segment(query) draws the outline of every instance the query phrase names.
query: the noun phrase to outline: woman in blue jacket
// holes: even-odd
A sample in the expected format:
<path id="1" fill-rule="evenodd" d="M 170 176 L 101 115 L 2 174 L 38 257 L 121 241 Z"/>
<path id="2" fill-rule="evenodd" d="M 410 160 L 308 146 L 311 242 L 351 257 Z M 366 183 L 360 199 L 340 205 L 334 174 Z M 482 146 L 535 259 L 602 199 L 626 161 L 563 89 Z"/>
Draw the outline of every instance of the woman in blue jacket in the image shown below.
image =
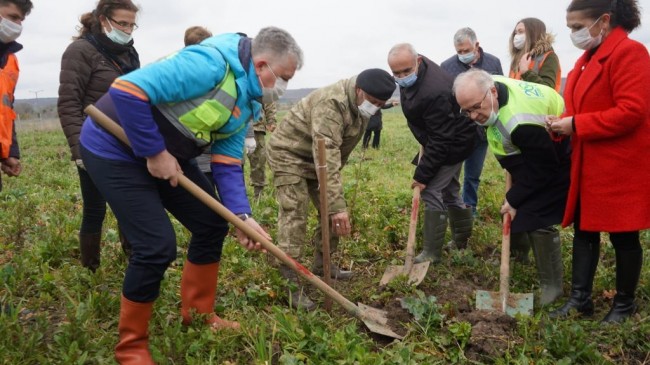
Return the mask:
<path id="1" fill-rule="evenodd" d="M 262 29 L 253 40 L 242 34 L 224 34 L 208 38 L 199 45 L 186 47 L 169 57 L 117 79 L 95 106 L 121 124 L 132 146 L 128 148 L 90 119 L 83 127 L 81 135 L 81 153 L 86 169 L 109 204 L 133 249 L 123 284 L 119 324 L 120 340 L 114 354 L 121 364 L 153 364 L 148 348 L 148 324 L 165 270 L 176 257 L 176 243 L 174 231 L 166 211 L 170 213 L 192 233 L 181 281 L 181 312 L 184 324 L 190 324 L 192 314 L 205 314 L 206 322 L 213 328 L 239 328 L 239 324 L 221 319 L 213 311 L 222 245 L 228 230 L 227 222 L 184 190 L 176 187 L 178 174 L 183 174 L 214 197 L 214 192 L 205 176 L 191 159 L 201 152 L 196 143 L 211 144 L 213 177 L 223 204 L 261 234 L 271 238 L 250 215 L 251 211 L 246 194 L 241 164 L 247 123 L 253 118 L 260 102 L 276 101 L 286 88 L 288 82 L 302 65 L 302 52 L 291 35 L 282 29 L 268 27 Z M 249 250 L 261 247 L 237 230 L 238 241 Z M 192 131 L 195 135 L 185 139 L 178 128 Z"/>

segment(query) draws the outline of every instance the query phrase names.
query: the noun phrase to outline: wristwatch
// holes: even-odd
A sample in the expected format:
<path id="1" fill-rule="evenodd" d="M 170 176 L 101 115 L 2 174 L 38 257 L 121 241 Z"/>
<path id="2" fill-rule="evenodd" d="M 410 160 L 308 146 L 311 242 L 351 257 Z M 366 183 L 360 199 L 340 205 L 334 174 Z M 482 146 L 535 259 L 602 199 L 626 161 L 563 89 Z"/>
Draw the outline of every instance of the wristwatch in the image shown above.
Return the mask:
<path id="1" fill-rule="evenodd" d="M 246 221 L 248 218 L 252 218 L 250 217 L 252 216 L 246 213 L 240 213 L 242 214 L 237 214 L 237 218 L 238 216 L 242 221 Z"/>

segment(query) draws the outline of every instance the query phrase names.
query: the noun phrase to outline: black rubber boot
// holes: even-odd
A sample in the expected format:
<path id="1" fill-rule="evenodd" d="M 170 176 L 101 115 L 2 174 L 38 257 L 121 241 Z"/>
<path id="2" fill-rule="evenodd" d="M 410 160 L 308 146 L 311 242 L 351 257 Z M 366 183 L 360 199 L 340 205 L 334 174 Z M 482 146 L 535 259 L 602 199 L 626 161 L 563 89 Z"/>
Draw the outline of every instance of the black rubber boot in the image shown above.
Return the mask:
<path id="1" fill-rule="evenodd" d="M 541 291 L 540 302 L 541 305 L 546 305 L 551 303 L 561 296 L 563 291 L 563 264 L 562 260 L 560 236 L 558 231 L 542 230 L 532 232 L 529 236 L 532 246 L 537 268 Z"/>
<path id="2" fill-rule="evenodd" d="M 524 264 L 530 264 L 529 253 L 531 249 L 531 245 L 529 235 L 527 232 L 520 232 L 518 233 L 511 233 L 511 258 L 516 262 Z"/>
<path id="3" fill-rule="evenodd" d="M 561 307 L 549 313 L 549 317 L 554 318 L 563 318 L 569 316 L 571 312 L 575 311 L 584 316 L 592 316 L 594 311 L 593 302 L 591 297 L 594 277 L 596 269 L 598 264 L 600 251 L 600 242 L 595 242 L 591 243 L 584 240 L 574 238 L 573 244 L 572 263 L 572 288 L 569 300 Z"/>
<path id="4" fill-rule="evenodd" d="M 463 249 L 467 248 L 469 239 L 472 233 L 473 225 L 473 213 L 471 207 L 459 208 L 450 207 L 448 211 L 449 224 L 452 236 L 452 240 L 449 244 L 449 249 Z"/>
<path id="5" fill-rule="evenodd" d="M 342 270 L 336 263 L 330 262 L 330 276 L 332 279 L 345 280 L 350 280 L 353 276 L 353 271 Z M 321 250 L 315 250 L 314 257 L 314 263 L 312 267 L 312 272 L 316 275 L 323 276 L 323 256 Z"/>
<path id="6" fill-rule="evenodd" d="M 423 236 L 423 251 L 413 259 L 415 263 L 418 263 L 429 261 L 434 264 L 441 262 L 442 251 L 447 225 L 447 216 L 446 212 L 425 209 L 424 213 Z"/>
<path id="7" fill-rule="evenodd" d="M 100 253 L 101 233 L 94 233 L 90 234 L 80 233 L 79 236 L 81 259 L 82 266 L 87 268 L 94 272 L 99 268 L 100 264 Z"/>
<path id="8" fill-rule="evenodd" d="M 295 309 L 301 309 L 309 311 L 314 310 L 316 307 L 315 303 L 308 297 L 303 288 L 300 284 L 298 276 L 294 271 L 285 265 L 280 265 L 279 270 L 282 276 L 294 286 L 297 288 L 293 291 L 290 287 L 288 290 L 290 305 Z"/>
<path id="9" fill-rule="evenodd" d="M 635 291 L 638 284 L 643 262 L 642 251 L 639 245 L 639 250 L 624 250 L 616 249 L 616 284 L 617 292 L 614 298 L 611 309 L 601 322 L 606 323 L 616 323 L 624 321 L 635 313 L 637 308 L 634 302 L 635 296 Z"/>

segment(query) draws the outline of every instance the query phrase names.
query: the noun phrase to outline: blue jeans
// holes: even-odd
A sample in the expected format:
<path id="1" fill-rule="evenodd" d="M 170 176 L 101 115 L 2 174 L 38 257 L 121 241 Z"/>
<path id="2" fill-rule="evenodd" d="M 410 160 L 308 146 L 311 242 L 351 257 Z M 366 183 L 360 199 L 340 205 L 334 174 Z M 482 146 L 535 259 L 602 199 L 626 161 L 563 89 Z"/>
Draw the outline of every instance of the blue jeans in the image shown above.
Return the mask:
<path id="1" fill-rule="evenodd" d="M 478 204 L 478 190 L 482 171 L 488 145 L 486 140 L 482 140 L 477 141 L 477 146 L 473 152 L 464 162 L 464 176 L 462 197 L 465 204 L 472 207 L 473 212 L 475 212 Z"/>

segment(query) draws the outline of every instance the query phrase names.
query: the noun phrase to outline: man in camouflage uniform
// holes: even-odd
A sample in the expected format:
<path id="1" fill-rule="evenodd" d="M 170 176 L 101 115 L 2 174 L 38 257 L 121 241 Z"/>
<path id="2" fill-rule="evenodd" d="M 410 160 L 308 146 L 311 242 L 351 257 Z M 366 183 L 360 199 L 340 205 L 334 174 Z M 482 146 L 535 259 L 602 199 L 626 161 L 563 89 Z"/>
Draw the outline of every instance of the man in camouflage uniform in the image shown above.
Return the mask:
<path id="1" fill-rule="evenodd" d="M 266 185 L 265 169 L 266 165 L 266 155 L 265 140 L 267 131 L 272 133 L 276 126 L 276 103 L 263 104 L 263 112 L 259 121 L 253 126 L 254 134 L 254 139 L 256 143 L 255 151 L 248 155 L 251 169 L 250 174 L 251 185 L 253 186 L 255 199 L 259 199 L 260 195 Z"/>
<path id="2" fill-rule="evenodd" d="M 392 76 L 382 69 L 368 69 L 358 75 L 312 92 L 293 107 L 268 141 L 267 152 L 279 204 L 278 233 L 278 246 L 292 257 L 298 258 L 306 236 L 309 199 L 319 211 L 319 197 L 316 162 L 317 150 L 316 138 L 321 137 L 325 139 L 327 158 L 327 168 L 328 204 L 331 223 L 330 245 L 331 253 L 336 250 L 339 236 L 349 235 L 352 230 L 343 193 L 341 171 L 353 149 L 357 145 L 366 129 L 369 118 L 378 111 L 392 95 L 396 87 Z M 314 239 L 315 253 L 313 273 L 323 275 L 319 224 Z M 292 306 L 311 310 L 316 305 L 298 290 L 290 293 Z M 331 265 L 331 276 L 340 279 L 350 278 L 352 273 L 341 269 L 336 265 Z M 297 274 L 282 264 L 279 269 L 286 279 L 297 284 Z"/>

